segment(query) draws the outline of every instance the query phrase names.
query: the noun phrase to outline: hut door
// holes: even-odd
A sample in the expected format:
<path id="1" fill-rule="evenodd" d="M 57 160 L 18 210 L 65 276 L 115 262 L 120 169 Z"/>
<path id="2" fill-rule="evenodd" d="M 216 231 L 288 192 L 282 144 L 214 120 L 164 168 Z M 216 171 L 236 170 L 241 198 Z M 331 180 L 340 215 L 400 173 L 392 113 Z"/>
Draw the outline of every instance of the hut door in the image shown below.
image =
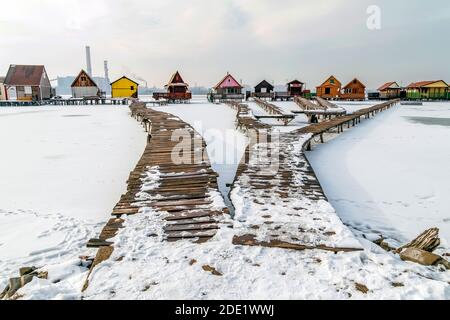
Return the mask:
<path id="1" fill-rule="evenodd" d="M 14 86 L 12 87 L 8 87 L 7 90 L 7 94 L 8 100 L 15 100 L 13 101 L 17 100 L 17 94 L 16 87 Z"/>

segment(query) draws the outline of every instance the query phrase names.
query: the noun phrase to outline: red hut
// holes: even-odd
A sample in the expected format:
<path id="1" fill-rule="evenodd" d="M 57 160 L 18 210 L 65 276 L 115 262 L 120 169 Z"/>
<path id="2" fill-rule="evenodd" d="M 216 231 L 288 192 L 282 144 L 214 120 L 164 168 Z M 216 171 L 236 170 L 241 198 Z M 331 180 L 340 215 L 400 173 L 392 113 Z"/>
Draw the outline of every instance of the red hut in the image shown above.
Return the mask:
<path id="1" fill-rule="evenodd" d="M 294 79 L 296 80 L 290 81 L 292 82 L 287 83 L 287 89 L 290 96 L 293 97 L 302 95 L 304 82 L 303 84 L 301 81 Z"/>
<path id="2" fill-rule="evenodd" d="M 294 97 L 297 96 L 301 96 L 303 93 L 303 85 L 305 84 L 298 80 L 294 80 L 286 84 L 287 88 L 287 91 L 279 92 L 280 91 L 275 92 L 272 98 L 272 100 L 276 100 L 275 101 L 279 99 L 283 101 L 284 100 L 290 100 Z"/>
<path id="3" fill-rule="evenodd" d="M 156 100 L 162 99 L 160 98 L 166 99 L 170 102 L 185 102 L 191 99 L 192 95 L 190 91 L 188 91 L 188 84 L 184 82 L 181 76 L 177 70 L 170 79 L 169 83 L 165 85 L 167 92 L 161 93 L 156 93 L 158 92 L 153 93 L 153 98 Z"/>

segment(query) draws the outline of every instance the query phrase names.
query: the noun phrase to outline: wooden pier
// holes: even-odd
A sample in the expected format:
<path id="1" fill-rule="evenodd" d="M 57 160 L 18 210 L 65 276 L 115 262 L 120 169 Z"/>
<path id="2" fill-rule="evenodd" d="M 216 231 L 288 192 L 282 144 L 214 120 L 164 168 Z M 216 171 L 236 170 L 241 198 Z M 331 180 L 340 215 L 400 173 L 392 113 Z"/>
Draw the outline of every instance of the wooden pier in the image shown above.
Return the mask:
<path id="1" fill-rule="evenodd" d="M 316 95 L 315 99 L 319 105 L 327 109 L 339 108 L 339 106 L 327 100 L 317 96 Z"/>
<path id="2" fill-rule="evenodd" d="M 337 106 L 337 105 L 332 104 L 327 101 L 320 98 L 315 98 L 320 104 L 315 104 L 311 101 L 302 97 L 295 97 L 294 101 L 301 110 L 292 110 L 291 112 L 295 114 L 305 114 L 308 118 L 308 122 L 312 123 L 317 122 L 321 119 L 328 120 L 333 118 L 342 116 L 346 114 L 346 110 Z"/>
<path id="3" fill-rule="evenodd" d="M 248 204 L 256 207 L 248 213 L 253 217 L 239 216 L 239 224 L 234 225 L 233 244 L 302 250 L 307 249 L 318 249 L 336 252 L 361 250 L 362 248 L 339 246 L 336 241 L 335 222 L 330 222 L 327 212 L 316 209 L 326 197 L 320 184 L 304 153 L 305 149 L 310 151 L 312 140 L 317 136 L 321 137 L 329 131 L 343 132 L 344 126 L 355 126 L 363 117 L 368 118 L 395 105 L 400 100 L 393 100 L 375 106 L 362 109 L 350 115 L 336 118 L 279 135 L 271 130 L 271 126 L 260 122 L 253 116 L 247 105 L 236 102 L 226 103 L 237 111 L 236 126 L 252 137 L 239 166 L 231 190 L 238 189 Z M 148 133 L 148 141 L 143 155 L 129 177 L 127 191 L 113 209 L 111 218 L 101 232 L 99 238 L 89 240 L 88 246 L 99 248 L 93 266 L 109 258 L 113 249 L 112 239 L 123 225 L 122 215 L 166 213 L 159 215 L 165 224 L 165 241 L 190 240 L 196 242 L 204 242 L 214 236 L 219 228 L 225 225 L 225 217 L 229 212 L 227 208 L 213 206 L 212 191 L 218 193 L 217 175 L 212 169 L 205 148 L 205 142 L 193 128 L 175 116 L 147 108 L 143 102 L 130 105 L 131 115 L 140 122 Z M 172 157 L 175 146 L 180 146 L 178 141 L 172 141 L 174 131 L 182 129 L 188 132 L 190 139 L 182 144 L 188 148 L 188 161 L 175 164 Z M 274 168 L 268 155 L 277 155 Z M 279 213 L 271 212 L 271 207 Z"/>
<path id="4" fill-rule="evenodd" d="M 255 97 L 254 100 L 259 107 L 266 111 L 269 115 L 259 116 L 254 115 L 258 119 L 274 119 L 281 120 L 284 125 L 288 125 L 291 121 L 295 119 L 295 116 L 291 114 L 285 114 L 282 109 L 275 105 L 259 98 Z"/>
<path id="5" fill-rule="evenodd" d="M 326 110 L 326 108 L 320 105 L 315 104 L 311 101 L 302 97 L 296 97 L 295 96 L 294 101 L 301 110 Z"/>
<path id="6" fill-rule="evenodd" d="M 238 168 L 231 193 L 237 188 L 249 203 L 245 206 L 255 205 L 249 217 L 239 216 L 240 222 L 233 239 L 233 244 L 281 248 L 297 250 L 312 249 L 319 249 L 336 252 L 361 250 L 361 248 L 340 246 L 335 243 L 336 234 L 332 229 L 336 226 L 330 223 L 326 215 L 320 215 L 315 208 L 321 200 L 327 199 L 315 174 L 304 153 L 304 149 L 310 150 L 312 141 L 315 136 L 320 136 L 323 143 L 323 135 L 332 130 L 343 131 L 343 126 L 357 125 L 363 117 L 368 118 L 395 105 L 399 100 L 393 100 L 372 107 L 366 108 L 347 116 L 338 117 L 318 124 L 314 124 L 276 137 L 270 128 L 265 127 L 261 137 L 254 139 L 253 144 L 249 145 Z M 278 154 L 278 162 L 275 169 L 267 166 L 275 159 L 261 159 L 261 152 L 267 154 Z M 285 214 L 273 214 L 269 208 L 275 205 Z M 307 227 L 313 213 L 318 215 L 313 218 L 315 228 Z M 252 128 L 257 128 L 256 124 L 252 124 Z M 259 156 L 259 161 L 253 161 Z M 271 142 L 275 142 L 273 147 Z"/>
<path id="7" fill-rule="evenodd" d="M 54 105 L 61 106 L 84 105 L 127 105 L 131 102 L 135 100 L 134 98 L 113 98 L 91 97 L 87 97 L 83 98 L 53 99 L 46 100 L 36 101 L 22 101 L 4 100 L 0 100 L 0 106 L 18 107 L 23 106 L 35 106 Z"/>
<path id="8" fill-rule="evenodd" d="M 226 105 L 237 111 L 236 121 L 236 127 L 240 130 L 247 133 L 251 130 L 268 130 L 271 126 L 262 122 L 258 121 L 251 111 L 247 104 L 242 103 L 235 101 L 226 101 Z"/>
<path id="9" fill-rule="evenodd" d="M 230 213 L 226 207 L 221 208 L 213 207 L 213 201 L 211 191 L 219 192 L 217 184 L 217 174 L 212 169 L 205 149 L 206 145 L 201 136 L 190 126 L 178 118 L 168 113 L 160 112 L 147 108 L 143 102 L 135 102 L 130 107 L 131 115 L 139 121 L 148 133 L 148 139 L 145 151 L 134 169 L 130 174 L 127 184 L 127 192 L 122 195 L 112 212 L 113 217 L 109 220 L 101 232 L 98 238 L 90 240 L 87 245 L 91 247 L 100 247 L 107 250 L 98 251 L 101 258 L 97 259 L 96 264 L 108 258 L 112 251 L 112 243 L 109 239 L 115 236 L 123 223 L 122 215 L 142 214 L 143 209 L 148 214 L 159 212 L 167 213 L 164 219 L 166 223 L 165 232 L 165 240 L 170 241 L 189 239 L 196 242 L 204 242 L 213 237 L 222 222 L 224 215 Z M 183 163 L 174 163 L 174 147 L 184 148 Z M 181 142 L 172 140 L 175 130 L 182 130 L 183 134 L 188 134 L 190 140 Z"/>
<path id="10" fill-rule="evenodd" d="M 333 130 L 339 133 L 343 132 L 345 127 L 350 128 L 361 122 L 361 118 L 369 119 L 372 115 L 373 116 L 382 111 L 386 110 L 399 103 L 400 101 L 399 99 L 395 99 L 370 107 L 361 109 L 350 114 L 343 116 L 338 117 L 325 121 L 305 127 L 296 130 L 297 133 L 302 134 L 310 133 L 312 137 L 319 136 L 322 143 L 324 140 L 323 135 L 329 131 Z M 307 150 L 311 150 L 311 138 L 308 143 L 305 145 Z"/>

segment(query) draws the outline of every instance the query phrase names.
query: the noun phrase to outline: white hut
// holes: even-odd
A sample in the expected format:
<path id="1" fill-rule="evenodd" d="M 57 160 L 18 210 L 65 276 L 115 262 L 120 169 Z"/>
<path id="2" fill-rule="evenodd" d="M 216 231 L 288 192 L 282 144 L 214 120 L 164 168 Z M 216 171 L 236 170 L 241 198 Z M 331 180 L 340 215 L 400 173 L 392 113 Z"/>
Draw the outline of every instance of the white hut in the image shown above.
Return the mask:
<path id="1" fill-rule="evenodd" d="M 73 98 L 92 98 L 100 96 L 100 91 L 97 85 L 94 81 L 88 74 L 88 73 L 83 70 L 82 69 L 78 76 L 76 77 L 71 86 L 72 90 L 72 94 Z"/>

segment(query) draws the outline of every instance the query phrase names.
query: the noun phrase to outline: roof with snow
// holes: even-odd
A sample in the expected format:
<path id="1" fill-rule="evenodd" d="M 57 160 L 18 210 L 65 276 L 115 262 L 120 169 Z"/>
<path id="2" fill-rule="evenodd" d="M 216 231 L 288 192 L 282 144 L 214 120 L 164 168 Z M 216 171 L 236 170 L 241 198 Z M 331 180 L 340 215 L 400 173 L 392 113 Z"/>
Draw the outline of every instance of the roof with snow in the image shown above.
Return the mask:
<path id="1" fill-rule="evenodd" d="M 177 70 L 171 77 L 168 83 L 168 84 L 165 85 L 165 87 L 174 86 L 188 86 L 188 84 L 184 82 L 179 72 Z"/>
<path id="2" fill-rule="evenodd" d="M 397 82 L 393 81 L 395 82 L 388 82 L 384 84 L 380 87 L 379 86 L 378 91 L 383 91 L 387 89 L 400 89 L 400 87 L 397 83 Z"/>
<path id="3" fill-rule="evenodd" d="M 7 75 L 6 75 L 4 83 L 8 85 L 16 85 L 35 86 L 39 86 L 40 84 L 43 73 L 45 73 L 45 69 L 43 65 L 16 65 L 12 64 L 9 68 Z"/>
<path id="4" fill-rule="evenodd" d="M 227 73 L 227 74 L 215 87 L 214 85 L 214 89 L 223 88 L 243 88 L 242 86 L 231 74 Z"/>

